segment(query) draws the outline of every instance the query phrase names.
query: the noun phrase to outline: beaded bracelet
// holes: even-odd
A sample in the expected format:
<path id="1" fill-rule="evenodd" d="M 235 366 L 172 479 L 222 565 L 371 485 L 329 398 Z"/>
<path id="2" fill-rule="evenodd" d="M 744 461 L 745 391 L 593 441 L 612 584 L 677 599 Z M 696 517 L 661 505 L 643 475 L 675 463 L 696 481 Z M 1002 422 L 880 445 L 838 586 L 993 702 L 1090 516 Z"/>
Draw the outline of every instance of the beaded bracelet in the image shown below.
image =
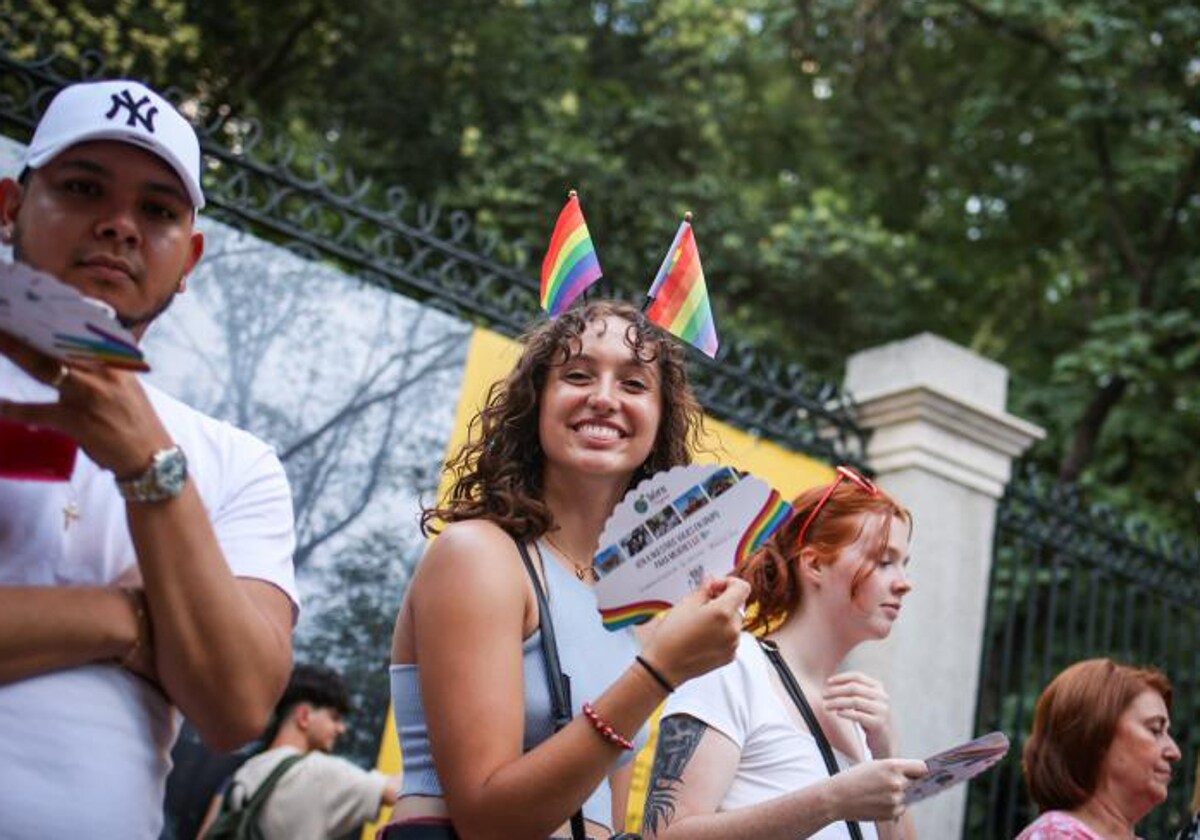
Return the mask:
<path id="1" fill-rule="evenodd" d="M 585 702 L 582 707 L 582 711 L 596 731 L 607 741 L 628 751 L 634 749 L 634 745 L 630 740 L 625 738 L 615 731 L 612 726 L 603 719 L 590 704 Z"/>
<path id="2" fill-rule="evenodd" d="M 635 659 L 662 688 L 669 694 L 674 692 L 675 688 L 663 675 L 644 658 L 640 655 L 636 655 Z"/>

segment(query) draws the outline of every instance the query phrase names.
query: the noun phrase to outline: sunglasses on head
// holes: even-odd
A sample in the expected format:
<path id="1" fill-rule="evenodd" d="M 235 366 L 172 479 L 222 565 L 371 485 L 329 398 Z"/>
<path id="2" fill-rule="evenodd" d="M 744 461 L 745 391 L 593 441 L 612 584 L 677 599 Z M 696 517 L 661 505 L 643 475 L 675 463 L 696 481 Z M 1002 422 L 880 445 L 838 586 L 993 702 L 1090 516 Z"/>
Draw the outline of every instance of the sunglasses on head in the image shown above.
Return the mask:
<path id="1" fill-rule="evenodd" d="M 809 530 L 819 514 L 843 480 L 850 481 L 873 497 L 882 493 L 876 484 L 850 467 L 842 465 L 836 468 L 836 476 L 826 489 L 801 526 L 796 541 L 796 546 L 802 546 Z"/>

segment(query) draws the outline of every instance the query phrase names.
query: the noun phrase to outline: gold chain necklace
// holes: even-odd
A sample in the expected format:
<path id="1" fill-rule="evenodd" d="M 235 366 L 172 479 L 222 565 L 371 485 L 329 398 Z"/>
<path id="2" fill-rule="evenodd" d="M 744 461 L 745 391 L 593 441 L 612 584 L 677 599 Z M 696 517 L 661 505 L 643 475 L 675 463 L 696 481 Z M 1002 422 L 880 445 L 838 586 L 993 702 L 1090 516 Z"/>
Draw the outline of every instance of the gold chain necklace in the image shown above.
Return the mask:
<path id="1" fill-rule="evenodd" d="M 589 580 L 594 583 L 599 580 L 599 575 L 594 567 L 594 561 L 584 564 L 580 564 L 551 537 L 549 532 L 545 532 L 543 536 L 549 545 L 561 556 L 565 559 L 573 566 L 576 577 L 581 581 Z"/>

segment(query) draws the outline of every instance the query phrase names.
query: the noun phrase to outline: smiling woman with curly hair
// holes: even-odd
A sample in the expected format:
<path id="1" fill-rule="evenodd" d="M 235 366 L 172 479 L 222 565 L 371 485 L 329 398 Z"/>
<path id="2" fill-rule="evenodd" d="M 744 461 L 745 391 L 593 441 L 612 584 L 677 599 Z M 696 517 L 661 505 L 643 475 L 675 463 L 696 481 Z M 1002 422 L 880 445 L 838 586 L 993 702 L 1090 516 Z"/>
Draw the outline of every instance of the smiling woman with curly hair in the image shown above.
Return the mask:
<path id="1" fill-rule="evenodd" d="M 658 470 L 688 463 L 702 423 L 699 406 L 689 390 L 680 348 L 626 303 L 594 302 L 532 329 L 513 372 L 492 388 L 482 411 L 472 420 L 468 443 L 447 466 L 455 480 L 444 502 L 423 512 L 422 526 L 436 534 L 411 583 L 397 620 L 391 669 L 394 709 L 404 760 L 404 789 L 384 838 L 535 838 L 573 833 L 565 823 L 581 808 L 588 837 L 607 838 L 622 825 L 630 758 L 648 717 L 670 688 L 728 661 L 733 654 L 746 584 L 732 579 L 711 582 L 658 621 L 640 652 L 634 634 L 603 629 L 591 588 L 596 576 L 592 563 L 602 527 L 620 498 L 640 479 Z M 534 580 L 544 589 L 562 668 L 569 682 L 574 720 L 555 731 Z"/>
<path id="2" fill-rule="evenodd" d="M 642 365 L 658 369 L 661 417 L 652 450 L 630 478 L 630 485 L 659 471 L 690 463 L 703 434 L 703 415 L 689 385 L 681 347 L 646 320 L 633 306 L 615 301 L 598 301 L 580 310 L 572 310 L 532 330 L 525 339 L 522 356 L 506 378 L 491 385 L 483 409 L 471 420 L 467 444 L 446 464 L 456 477 L 444 506 L 425 509 L 421 522 L 426 533 L 437 533 L 438 524 L 480 518 L 494 521 L 514 536 L 535 539 L 552 529 L 553 517 L 543 497 L 544 455 L 540 442 L 539 413 L 541 396 L 551 374 L 580 353 L 588 327 L 614 317 L 632 356 Z"/>

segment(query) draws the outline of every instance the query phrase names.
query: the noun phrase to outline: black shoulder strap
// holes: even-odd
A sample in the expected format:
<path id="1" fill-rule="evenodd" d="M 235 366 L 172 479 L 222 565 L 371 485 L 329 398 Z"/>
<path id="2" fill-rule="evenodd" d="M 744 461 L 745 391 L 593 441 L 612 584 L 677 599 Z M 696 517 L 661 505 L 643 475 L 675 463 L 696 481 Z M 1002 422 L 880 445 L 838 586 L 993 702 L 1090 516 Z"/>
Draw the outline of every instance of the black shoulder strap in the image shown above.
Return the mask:
<path id="1" fill-rule="evenodd" d="M 557 646 L 547 598 L 525 543 L 520 540 L 515 540 L 523 562 L 531 580 L 537 600 L 541 648 L 551 696 L 554 728 L 555 733 L 565 727 L 572 719 L 569 677 L 562 672 L 557 650 Z M 570 821 L 573 840 L 588 840 L 581 808 L 572 815 Z"/>
<path id="2" fill-rule="evenodd" d="M 839 768 L 828 740 L 801 688 L 779 651 L 775 642 L 765 639 L 757 639 L 760 646 L 778 673 L 788 693 L 797 707 L 816 742 L 822 755 L 828 773 L 831 777 L 839 772 Z M 861 830 L 857 822 L 848 820 L 846 822 L 852 840 L 863 840 Z"/>

